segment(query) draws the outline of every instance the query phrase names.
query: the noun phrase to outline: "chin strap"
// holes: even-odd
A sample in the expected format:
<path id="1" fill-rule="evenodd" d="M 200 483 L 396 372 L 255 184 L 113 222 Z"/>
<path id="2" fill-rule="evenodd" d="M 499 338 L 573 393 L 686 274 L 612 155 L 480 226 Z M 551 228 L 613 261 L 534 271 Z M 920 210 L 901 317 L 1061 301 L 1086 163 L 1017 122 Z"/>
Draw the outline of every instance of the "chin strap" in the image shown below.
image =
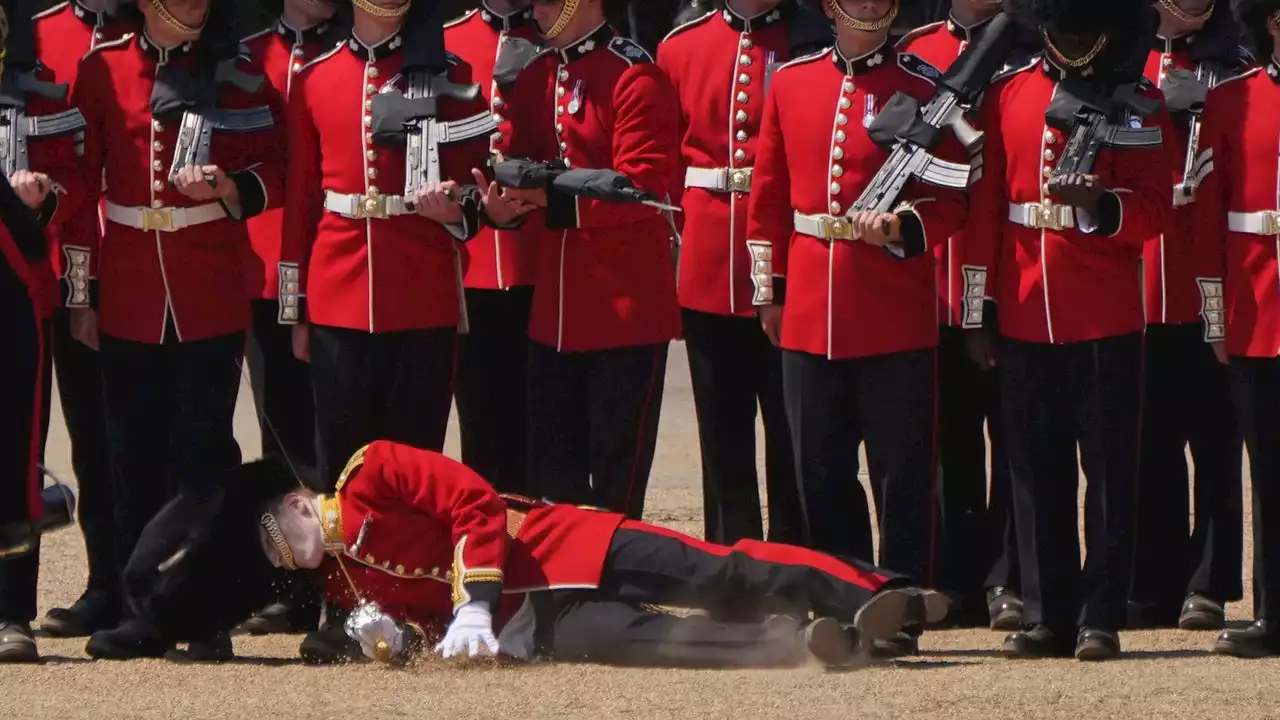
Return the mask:
<path id="1" fill-rule="evenodd" d="M 840 0 L 825 0 L 826 6 L 838 22 L 855 30 L 866 32 L 877 32 L 890 26 L 897 17 L 899 9 L 899 3 L 895 0 L 890 9 L 883 17 L 870 22 L 866 22 L 853 17 L 840 6 Z"/>

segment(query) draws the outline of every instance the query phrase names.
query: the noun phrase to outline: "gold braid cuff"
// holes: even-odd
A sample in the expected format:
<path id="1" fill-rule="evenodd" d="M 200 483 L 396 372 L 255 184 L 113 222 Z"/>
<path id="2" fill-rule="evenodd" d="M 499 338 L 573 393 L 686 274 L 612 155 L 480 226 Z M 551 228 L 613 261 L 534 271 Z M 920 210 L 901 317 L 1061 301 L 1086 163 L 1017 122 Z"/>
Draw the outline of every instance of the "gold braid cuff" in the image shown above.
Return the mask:
<path id="1" fill-rule="evenodd" d="M 353 4 L 362 11 L 372 16 L 380 18 L 397 18 L 406 14 L 410 7 L 412 0 L 409 0 L 402 5 L 394 8 L 384 8 L 375 4 L 369 0 L 353 0 Z"/>
<path id="2" fill-rule="evenodd" d="M 825 0 L 827 7 L 838 22 L 855 30 L 866 32 L 876 32 L 891 26 L 899 11 L 899 3 L 895 0 L 890 10 L 881 18 L 871 22 L 864 22 L 847 13 L 840 5 L 838 0 Z"/>
<path id="3" fill-rule="evenodd" d="M 287 543 L 276 519 L 271 513 L 264 513 L 261 517 L 260 522 L 282 559 L 282 564 L 287 570 L 294 571 L 298 569 L 292 552 Z"/>
<path id="4" fill-rule="evenodd" d="M 1202 22 L 1208 20 L 1214 9 L 1216 2 L 1210 2 L 1203 13 L 1199 15 L 1191 15 L 1178 6 L 1176 0 L 1159 0 L 1159 4 L 1175 18 L 1184 23 L 1192 24 Z"/>
<path id="5" fill-rule="evenodd" d="M 544 38 L 550 40 L 555 38 L 565 31 L 580 6 L 581 0 L 565 0 L 560 14 L 553 26 L 544 34 Z"/>
<path id="6" fill-rule="evenodd" d="M 163 0 L 149 0 L 150 4 L 160 20 L 162 22 L 176 32 L 183 35 L 198 35 L 204 27 L 203 19 L 200 24 L 195 26 L 188 26 L 177 19 L 168 9 Z"/>
<path id="7" fill-rule="evenodd" d="M 1081 57 L 1073 59 L 1069 58 L 1058 49 L 1052 41 L 1047 30 L 1042 29 L 1042 35 L 1047 50 L 1054 56 L 1055 60 L 1069 68 L 1076 69 L 1085 67 L 1092 63 L 1108 44 L 1109 38 L 1104 34 L 1100 35 L 1091 50 Z"/>

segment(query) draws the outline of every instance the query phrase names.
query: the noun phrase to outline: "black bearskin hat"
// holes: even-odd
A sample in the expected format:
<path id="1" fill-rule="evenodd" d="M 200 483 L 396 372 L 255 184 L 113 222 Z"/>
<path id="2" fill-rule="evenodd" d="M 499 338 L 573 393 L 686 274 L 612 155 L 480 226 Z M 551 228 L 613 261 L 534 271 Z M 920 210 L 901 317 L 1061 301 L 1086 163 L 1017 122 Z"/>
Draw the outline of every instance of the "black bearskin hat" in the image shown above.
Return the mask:
<path id="1" fill-rule="evenodd" d="M 1219 0 L 1214 6 L 1210 18 L 1200 30 L 1195 33 L 1195 42 L 1192 48 L 1192 57 L 1199 62 L 1217 62 L 1230 68 L 1248 63 L 1248 59 L 1242 56 L 1241 45 L 1244 40 L 1240 25 L 1224 0 Z"/>
<path id="2" fill-rule="evenodd" d="M 211 67 L 221 61 L 236 57 L 243 34 L 240 27 L 238 7 L 235 0 L 210 0 L 208 13 L 197 44 L 200 60 Z M 144 17 L 137 4 L 148 0 L 115 0 L 108 12 L 115 18 L 138 29 L 142 28 Z"/>
<path id="3" fill-rule="evenodd" d="M 406 71 L 423 69 L 438 73 L 448 70 L 447 54 L 445 51 L 443 21 L 439 0 L 409 0 L 410 4 L 405 15 L 401 31 L 403 42 L 404 65 Z"/>
<path id="4" fill-rule="evenodd" d="M 218 633 L 229 631 L 274 599 L 288 572 L 274 567 L 263 550 L 260 533 L 260 519 L 268 503 L 299 488 L 298 481 L 283 460 L 269 458 L 241 465 L 225 472 L 220 485 L 201 491 L 185 491 L 169 502 L 145 527 L 125 569 L 124 581 L 127 597 L 135 613 L 151 622 L 163 638 L 173 643 L 207 639 Z"/>
<path id="5" fill-rule="evenodd" d="M 1280 9 L 1280 0 L 1233 0 L 1234 15 L 1242 29 L 1251 51 L 1260 62 L 1266 62 L 1274 53 L 1274 42 L 1267 28 L 1269 18 Z"/>

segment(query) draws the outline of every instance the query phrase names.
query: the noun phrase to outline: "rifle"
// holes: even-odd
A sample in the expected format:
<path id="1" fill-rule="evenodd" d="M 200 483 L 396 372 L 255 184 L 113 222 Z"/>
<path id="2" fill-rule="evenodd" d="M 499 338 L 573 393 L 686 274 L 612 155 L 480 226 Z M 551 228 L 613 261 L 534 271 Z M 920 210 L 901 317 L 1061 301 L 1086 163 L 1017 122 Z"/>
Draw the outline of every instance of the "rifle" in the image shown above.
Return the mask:
<path id="1" fill-rule="evenodd" d="M 200 167 L 209 163 L 213 131 L 239 133 L 246 133 L 267 130 L 274 126 L 275 121 L 269 108 L 265 106 L 241 109 L 217 109 L 216 98 L 197 103 L 195 107 L 183 111 L 169 175 L 171 183 L 181 169 L 190 166 Z M 236 58 L 219 62 L 214 79 L 215 86 L 226 83 L 233 84 L 249 93 L 258 92 L 265 80 L 263 76 L 248 75 L 235 68 Z"/>
<path id="2" fill-rule="evenodd" d="M 944 130 L 950 129 L 967 150 L 971 158 L 979 158 L 984 136 L 964 119 L 964 112 L 976 103 L 992 78 L 1003 69 L 1006 57 L 1013 48 L 1019 32 L 1017 24 L 1002 12 L 994 18 L 978 42 L 968 47 L 937 83 L 937 91 L 922 109 L 916 100 L 905 93 L 896 93 L 867 130 L 873 140 L 891 154 L 849 210 L 850 215 L 859 211 L 888 212 L 898 200 L 908 180 L 914 177 L 935 186 L 964 190 L 970 183 L 971 165 L 943 161 L 932 154 L 942 139 Z"/>
<path id="3" fill-rule="evenodd" d="M 477 98 L 481 88 L 477 85 L 464 85 L 448 80 L 444 73 L 436 74 L 420 71 L 410 72 L 406 91 L 404 95 L 402 130 L 406 145 L 405 158 L 405 185 L 403 195 L 407 208 L 412 209 L 411 198 L 416 190 L 425 184 L 440 182 L 440 146 L 490 135 L 498 129 L 498 124 L 488 110 L 458 121 L 446 122 L 437 120 L 439 98 L 446 97 L 468 101 Z M 378 116 L 379 100 L 392 94 L 384 93 L 374 100 L 374 115 Z"/>
<path id="4" fill-rule="evenodd" d="M 1201 64 L 1194 75 L 1185 71 L 1174 71 L 1167 74 L 1166 85 L 1170 85 L 1166 92 L 1166 102 L 1171 112 L 1182 111 L 1188 116 L 1188 140 L 1184 158 L 1182 181 L 1175 185 L 1173 201 L 1176 207 L 1194 203 L 1196 189 L 1213 167 L 1211 154 L 1207 151 L 1202 154 L 1199 149 L 1203 106 L 1209 90 L 1221 81 L 1221 73 L 1217 67 Z"/>
<path id="5" fill-rule="evenodd" d="M 559 163 L 541 163 L 523 159 L 508 159 L 494 164 L 494 179 L 500 186 L 517 189 L 553 189 L 571 195 L 610 202 L 642 204 L 666 212 L 682 212 L 681 208 L 662 202 L 653 195 L 635 187 L 630 179 L 616 171 L 605 169 L 568 169 Z"/>
<path id="6" fill-rule="evenodd" d="M 1046 119 L 1049 125 L 1068 132 L 1068 140 L 1054 172 L 1055 176 L 1092 173 L 1100 150 L 1104 147 L 1123 149 L 1159 147 L 1163 141 L 1160 127 L 1129 127 L 1129 119 L 1149 116 L 1158 109 L 1160 101 L 1139 96 L 1136 91 L 1137 83 L 1127 83 L 1116 88 L 1108 99 L 1097 95 L 1087 82 L 1073 76 L 1065 79 L 1060 83 L 1054 100 L 1046 111 Z"/>

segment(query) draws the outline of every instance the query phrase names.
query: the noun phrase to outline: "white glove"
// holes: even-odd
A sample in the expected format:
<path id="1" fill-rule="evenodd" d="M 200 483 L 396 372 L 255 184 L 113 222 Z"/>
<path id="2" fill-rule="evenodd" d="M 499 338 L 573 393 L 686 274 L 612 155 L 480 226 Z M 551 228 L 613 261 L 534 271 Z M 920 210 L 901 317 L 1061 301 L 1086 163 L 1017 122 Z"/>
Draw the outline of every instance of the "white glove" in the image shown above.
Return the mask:
<path id="1" fill-rule="evenodd" d="M 472 658 L 488 655 L 496 655 L 499 649 L 499 644 L 493 631 L 491 614 L 483 604 L 472 602 L 464 605 L 459 608 L 442 641 L 434 649 L 446 659 L 465 655 Z"/>
<path id="2" fill-rule="evenodd" d="M 359 643 L 365 656 L 383 662 L 389 662 L 404 649 L 404 631 L 396 621 L 386 614 L 374 603 L 364 602 L 347 619 L 344 624 L 344 629 L 347 635 Z"/>

